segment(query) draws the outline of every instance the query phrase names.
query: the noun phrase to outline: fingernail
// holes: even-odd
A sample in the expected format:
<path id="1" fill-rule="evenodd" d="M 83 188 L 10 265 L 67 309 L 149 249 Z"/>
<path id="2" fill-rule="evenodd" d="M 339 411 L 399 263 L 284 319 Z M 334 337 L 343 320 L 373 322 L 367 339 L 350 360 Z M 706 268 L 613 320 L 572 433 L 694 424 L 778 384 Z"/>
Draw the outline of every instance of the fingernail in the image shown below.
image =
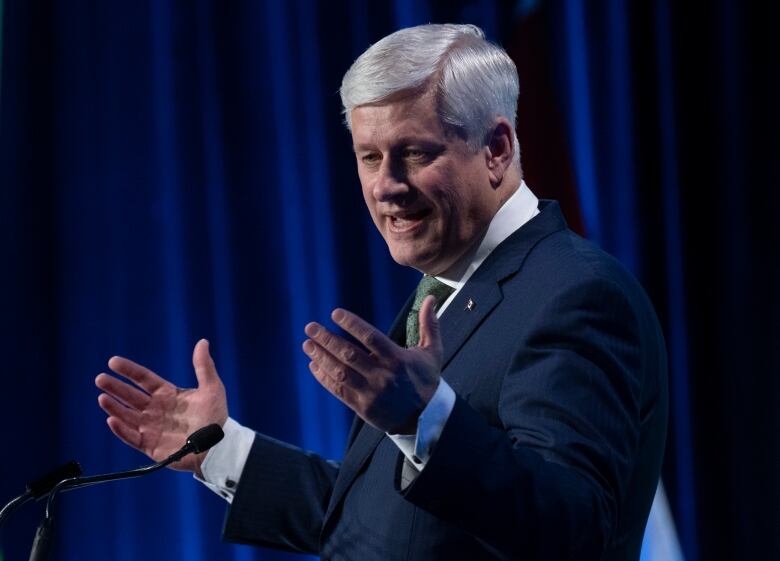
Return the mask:
<path id="1" fill-rule="evenodd" d="M 345 316 L 344 311 L 341 309 L 336 309 L 332 312 L 332 316 L 331 316 L 334 321 L 339 322 L 343 320 Z"/>
<path id="2" fill-rule="evenodd" d="M 307 332 L 310 336 L 316 336 L 319 332 L 319 327 L 315 324 L 311 324 L 308 329 Z"/>

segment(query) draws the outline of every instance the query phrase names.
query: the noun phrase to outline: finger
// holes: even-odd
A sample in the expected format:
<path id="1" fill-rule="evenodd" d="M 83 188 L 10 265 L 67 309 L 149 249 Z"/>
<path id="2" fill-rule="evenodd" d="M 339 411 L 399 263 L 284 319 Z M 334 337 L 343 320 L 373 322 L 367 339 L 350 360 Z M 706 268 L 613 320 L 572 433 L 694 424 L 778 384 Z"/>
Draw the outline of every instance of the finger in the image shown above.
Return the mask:
<path id="1" fill-rule="evenodd" d="M 205 339 L 201 339 L 196 344 L 194 348 L 192 361 L 196 376 L 199 385 L 207 385 L 216 383 L 220 381 L 215 364 L 209 352 L 210 346 L 209 342 Z"/>
<path id="2" fill-rule="evenodd" d="M 115 417 L 119 419 L 125 424 L 137 430 L 139 428 L 142 418 L 140 412 L 125 406 L 108 394 L 100 394 L 98 397 L 98 405 L 111 417 Z"/>
<path id="3" fill-rule="evenodd" d="M 151 400 L 149 395 L 132 386 L 104 373 L 100 373 L 96 378 L 95 383 L 97 387 L 111 396 L 129 406 L 139 410 L 145 409 Z"/>
<path id="4" fill-rule="evenodd" d="M 169 383 L 165 380 L 147 368 L 123 357 L 115 356 L 109 360 L 108 365 L 111 370 L 131 380 L 148 393 L 151 394 L 160 388 Z"/>
<path id="5" fill-rule="evenodd" d="M 308 364 L 310 370 L 319 383 L 333 395 L 358 414 L 359 393 L 346 384 L 336 381 L 313 361 Z"/>
<path id="6" fill-rule="evenodd" d="M 311 341 L 324 349 L 339 361 L 343 363 L 350 368 L 366 375 L 372 375 L 378 366 L 375 360 L 368 355 L 364 350 L 333 333 L 315 322 L 311 322 L 305 328 L 305 333 L 312 338 Z M 308 348 L 305 346 L 303 350 L 309 354 Z"/>
<path id="7" fill-rule="evenodd" d="M 134 448 L 141 450 L 143 440 L 140 432 L 129 426 L 120 419 L 115 417 L 107 417 L 107 423 L 111 431 L 121 440 L 126 444 Z"/>
<path id="8" fill-rule="evenodd" d="M 380 357 L 394 358 L 396 353 L 401 348 L 379 330 L 372 325 L 353 313 L 343 309 L 337 308 L 332 312 L 331 316 L 334 322 L 364 345 L 371 352 Z"/>
<path id="9" fill-rule="evenodd" d="M 439 358 L 443 353 L 440 331 L 440 327 L 435 308 L 436 303 L 435 297 L 428 295 L 422 303 L 419 313 L 419 326 L 420 336 L 418 346 L 433 351 Z"/>
<path id="10" fill-rule="evenodd" d="M 362 388 L 365 384 L 365 378 L 337 357 L 334 356 L 324 348 L 311 339 L 307 339 L 303 344 L 303 349 L 315 364 L 321 369 L 323 373 L 333 379 L 334 382 L 346 384 L 356 389 Z"/>

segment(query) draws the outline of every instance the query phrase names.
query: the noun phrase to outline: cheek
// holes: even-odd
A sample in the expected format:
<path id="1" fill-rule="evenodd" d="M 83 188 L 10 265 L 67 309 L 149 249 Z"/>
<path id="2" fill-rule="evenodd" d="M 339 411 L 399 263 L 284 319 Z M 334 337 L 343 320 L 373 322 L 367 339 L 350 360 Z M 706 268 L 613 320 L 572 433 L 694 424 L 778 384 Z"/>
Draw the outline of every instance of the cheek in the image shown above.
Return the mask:
<path id="1" fill-rule="evenodd" d="M 467 201 L 461 188 L 457 181 L 453 182 L 450 176 L 443 176 L 436 184 L 436 188 L 431 190 L 430 194 L 445 221 L 445 227 L 451 228 L 456 226 L 466 210 Z"/>
<path id="2" fill-rule="evenodd" d="M 450 165 L 440 165 L 433 169 L 429 169 L 414 179 L 424 196 L 430 199 L 433 203 L 446 218 L 458 213 L 457 212 L 462 203 L 462 197 L 458 187 L 458 179 L 455 168 Z"/>
<path id="3" fill-rule="evenodd" d="M 443 236 L 455 243 L 463 243 L 472 239 L 474 235 L 489 223 L 490 217 L 480 199 L 463 184 L 456 184 L 441 193 L 443 225 Z"/>

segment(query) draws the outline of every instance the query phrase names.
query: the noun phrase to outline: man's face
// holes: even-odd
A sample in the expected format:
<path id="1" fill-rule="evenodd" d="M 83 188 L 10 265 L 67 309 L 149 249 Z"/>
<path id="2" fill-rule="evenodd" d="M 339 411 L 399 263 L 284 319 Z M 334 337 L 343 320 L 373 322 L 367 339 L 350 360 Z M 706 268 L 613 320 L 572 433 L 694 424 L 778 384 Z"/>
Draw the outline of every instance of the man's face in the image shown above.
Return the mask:
<path id="1" fill-rule="evenodd" d="M 379 105 L 359 106 L 351 114 L 353 143 L 363 195 L 374 222 L 387 244 L 393 259 L 400 264 L 434 275 L 444 272 L 457 261 L 485 230 L 500 204 L 489 178 L 484 148 L 474 153 L 461 138 L 443 128 L 435 111 L 434 101 L 431 95 L 409 97 Z"/>

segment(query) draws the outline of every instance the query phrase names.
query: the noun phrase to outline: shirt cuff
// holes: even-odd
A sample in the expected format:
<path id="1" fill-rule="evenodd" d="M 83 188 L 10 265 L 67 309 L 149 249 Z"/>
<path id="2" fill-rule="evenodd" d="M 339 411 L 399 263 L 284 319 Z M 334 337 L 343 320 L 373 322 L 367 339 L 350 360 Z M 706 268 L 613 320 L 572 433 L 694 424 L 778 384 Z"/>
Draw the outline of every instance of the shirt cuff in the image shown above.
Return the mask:
<path id="1" fill-rule="evenodd" d="M 223 427 L 224 438 L 209 450 L 201 466 L 202 478 L 195 475 L 194 477 L 223 498 L 229 503 L 232 502 L 242 472 L 250 452 L 255 436 L 254 431 L 241 425 L 229 417 Z"/>
<path id="2" fill-rule="evenodd" d="M 444 379 L 441 379 L 435 393 L 418 418 L 417 434 L 413 435 L 406 435 L 388 434 L 388 436 L 415 467 L 419 472 L 424 468 L 436 443 L 439 439 L 445 425 L 454 407 L 456 395 L 453 389 L 448 385 Z"/>

